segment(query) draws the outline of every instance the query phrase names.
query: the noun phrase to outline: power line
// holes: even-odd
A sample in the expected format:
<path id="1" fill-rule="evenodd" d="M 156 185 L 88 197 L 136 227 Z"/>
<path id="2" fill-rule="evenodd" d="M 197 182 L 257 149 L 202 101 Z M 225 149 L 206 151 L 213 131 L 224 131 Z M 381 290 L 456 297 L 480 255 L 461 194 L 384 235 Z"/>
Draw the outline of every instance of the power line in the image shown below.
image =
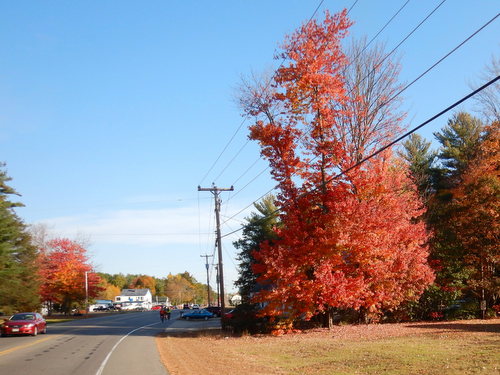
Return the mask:
<path id="1" fill-rule="evenodd" d="M 247 140 L 244 144 L 238 151 L 235 155 L 226 165 L 218 175 L 214 179 L 214 181 L 217 181 L 218 179 L 227 169 L 237 157 L 249 143 L 251 139 L 247 139 Z"/>
<path id="2" fill-rule="evenodd" d="M 374 72 L 377 68 L 407 40 L 443 3 L 447 0 L 444 0 L 433 9 L 404 39 L 371 70 L 366 76 L 361 79 L 360 83 L 361 83 Z M 358 59 L 359 57 L 366 49 L 378 36 L 395 18 L 406 6 L 410 0 L 407 0 L 392 16 L 385 24 L 369 42 L 365 46 L 361 52 L 346 66 L 346 69 Z M 237 179 L 237 181 L 244 175 L 248 172 L 249 168 Z M 357 1 L 355 1 L 347 13 L 356 5 Z M 408 88 L 411 85 L 409 85 L 399 92 L 398 95 Z M 390 99 L 386 104 L 395 99 L 397 95 Z M 283 66 L 284 60 L 283 60 L 278 69 Z M 237 189 L 239 194 L 244 188 L 242 189 Z M 260 158 L 259 158 L 251 165 L 253 166 Z M 249 184 L 245 185 L 246 188 Z M 353 92 L 351 90 L 349 94 Z M 237 183 L 233 183 L 234 186 Z M 254 178 L 252 181 L 256 180 Z M 261 172 L 259 175 L 263 173 Z"/>
<path id="3" fill-rule="evenodd" d="M 363 82 L 382 65 L 383 62 L 390 56 L 414 33 L 446 2 L 446 0 L 442 0 L 425 18 L 406 35 L 379 63 L 364 77 L 356 84 L 360 85 Z M 354 88 L 347 94 L 350 95 L 354 89 Z"/>
<path id="4" fill-rule="evenodd" d="M 500 79 L 500 74 L 480 87 L 454 103 L 430 118 L 389 143 L 353 165 L 327 180 L 325 183 L 329 183 L 338 178 L 344 175 L 363 164 L 377 155 L 381 153 L 428 124 L 462 103 L 494 83 Z M 265 220 L 281 211 L 284 208 L 279 208 L 259 220 Z M 318 190 L 319 186 L 312 189 L 301 194 L 302 197 Z M 244 229 L 243 226 L 238 229 L 224 235 L 221 237 L 226 237 Z M 255 200 L 252 204 L 256 202 Z M 248 205 L 245 209 L 249 207 Z"/>
<path id="5" fill-rule="evenodd" d="M 238 177 L 232 185 L 234 186 L 240 180 L 252 167 L 256 165 L 259 160 L 261 160 L 261 157 L 259 156 L 242 174 Z"/>
<path id="6" fill-rule="evenodd" d="M 443 5 L 446 0 L 442 0 L 426 17 L 403 38 L 396 47 L 395 47 L 365 76 L 361 80 L 358 84 L 360 84 L 368 77 L 380 67 L 382 63 L 402 45 L 424 22 Z M 486 26 L 485 24 L 482 28 L 477 31 L 453 50 L 408 85 L 401 90 L 395 95 L 381 105 L 378 106 L 376 110 L 380 109 L 384 105 L 386 105 L 393 100 L 437 65 L 452 53 Z M 384 26 L 382 29 L 383 30 L 408 3 L 408 0 L 391 18 Z M 261 172 L 241 189 L 239 189 L 237 194 L 239 193 L 264 172 L 270 167 Z M 255 201 L 245 207 L 226 221 L 230 220 L 234 217 L 253 205 L 257 201 Z M 273 191 L 277 187 L 274 187 L 257 199 L 259 200 Z M 355 61 L 367 47 L 364 48 L 353 61 Z M 352 63 L 351 61 L 346 68 Z M 348 93 L 351 94 L 353 89 Z M 381 78 L 382 74 L 377 81 Z M 488 24 L 492 22 L 492 19 Z M 381 31 L 379 31 L 378 35 Z"/>
<path id="7" fill-rule="evenodd" d="M 443 0 L 422 20 L 374 67 L 367 75 L 363 77 L 359 83 L 360 84 L 381 66 L 384 61 L 388 58 L 412 35 L 443 5 L 447 0 Z M 475 35 L 495 19 L 496 17 L 478 30 L 458 46 L 446 55 L 409 84 L 406 86 L 395 95 L 381 105 L 378 106 L 377 110 L 383 106 L 388 104 L 431 70 Z M 364 48 L 353 61 L 355 61 L 367 47 L 387 26 L 401 11 L 406 6 L 410 0 L 408 0 L 403 5 L 386 23 L 376 35 Z M 267 168 L 263 171 L 262 171 L 234 195 L 236 195 L 247 187 L 269 168 Z M 242 212 L 255 203 L 255 201 L 239 211 L 236 215 Z M 261 199 L 276 188 L 273 188 L 258 199 Z M 283 59 L 278 69 L 283 66 L 285 59 Z M 357 1 L 356 0 L 349 10 L 349 11 L 356 5 Z M 239 180 L 246 172 L 237 179 Z M 267 81 L 266 87 L 270 84 Z M 308 22 L 312 21 L 312 16 L 311 18 Z M 255 164 L 260 158 L 253 163 Z M 353 63 L 351 61 L 348 66 Z M 319 7 L 315 10 L 319 9 Z M 348 94 L 352 93 L 352 91 Z M 380 79 L 381 75 L 378 80 Z"/>
<path id="8" fill-rule="evenodd" d="M 478 29 L 446 54 L 411 82 L 404 87 L 398 92 L 386 101 L 380 104 L 374 109 L 372 113 L 377 111 L 391 102 L 424 76 L 438 65 L 456 51 L 460 48 L 486 27 L 492 23 L 495 19 L 499 17 L 500 14 L 496 14 L 495 16 L 484 24 Z M 376 85 L 380 79 L 381 79 L 382 75 L 380 75 L 374 85 Z"/>
<path id="9" fill-rule="evenodd" d="M 221 157 L 227 149 L 248 118 L 248 116 L 246 116 L 242 121 L 232 136 L 216 159 L 202 179 L 199 184 L 200 185 L 202 184 L 208 175 L 213 169 Z M 308 24 L 310 23 L 324 2 L 324 0 L 321 0 L 320 2 L 309 19 L 307 23 Z M 283 64 L 285 60 L 284 58 L 283 58 L 278 68 L 279 70 Z M 267 81 L 265 86 L 267 89 L 268 85 L 269 87 L 270 81 Z M 226 168 L 230 165 L 228 165 L 224 168 Z M 355 4 L 354 4 L 351 8 L 355 5 Z"/>
<path id="10" fill-rule="evenodd" d="M 268 166 L 264 169 L 253 178 L 245 185 L 242 188 L 238 189 L 238 193 L 237 191 L 229 200 L 228 198 L 226 202 L 227 202 L 236 196 L 247 187 L 252 183 L 259 177 L 269 169 L 269 166 Z"/>
<path id="11" fill-rule="evenodd" d="M 350 65 L 359 58 L 359 57 L 368 47 L 383 31 L 395 18 L 406 6 L 410 1 L 411 0 L 407 0 L 399 9 L 386 23 L 377 33 L 365 46 L 362 50 L 348 65 Z"/>
<path id="12" fill-rule="evenodd" d="M 354 2 L 348 10 L 346 14 L 348 15 L 350 12 L 352 10 L 359 0 L 355 0 Z"/>

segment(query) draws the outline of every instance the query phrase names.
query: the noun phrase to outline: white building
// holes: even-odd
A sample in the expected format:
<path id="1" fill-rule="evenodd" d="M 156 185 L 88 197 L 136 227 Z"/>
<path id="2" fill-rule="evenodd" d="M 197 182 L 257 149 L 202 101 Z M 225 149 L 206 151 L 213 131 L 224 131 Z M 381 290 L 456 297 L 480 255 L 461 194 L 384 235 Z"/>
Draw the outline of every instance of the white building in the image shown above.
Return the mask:
<path id="1" fill-rule="evenodd" d="M 115 303 L 120 303 L 123 310 L 127 310 L 142 309 L 150 310 L 152 306 L 152 295 L 150 289 L 123 289 L 120 295 L 115 297 Z"/>

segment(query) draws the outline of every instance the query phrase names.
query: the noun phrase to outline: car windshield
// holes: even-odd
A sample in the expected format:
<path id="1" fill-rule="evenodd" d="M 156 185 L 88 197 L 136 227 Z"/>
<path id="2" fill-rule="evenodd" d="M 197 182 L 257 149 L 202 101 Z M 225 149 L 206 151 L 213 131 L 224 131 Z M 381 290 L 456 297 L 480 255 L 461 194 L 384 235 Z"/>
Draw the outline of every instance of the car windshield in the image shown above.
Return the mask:
<path id="1" fill-rule="evenodd" d="M 9 319 L 12 320 L 34 320 L 35 318 L 34 314 L 15 314 Z"/>

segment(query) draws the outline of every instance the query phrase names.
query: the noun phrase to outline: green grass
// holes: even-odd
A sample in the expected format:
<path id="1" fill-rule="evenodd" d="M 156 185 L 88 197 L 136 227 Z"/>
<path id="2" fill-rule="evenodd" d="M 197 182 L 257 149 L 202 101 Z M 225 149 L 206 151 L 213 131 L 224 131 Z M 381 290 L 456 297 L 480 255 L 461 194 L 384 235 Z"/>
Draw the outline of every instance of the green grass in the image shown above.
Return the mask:
<path id="1" fill-rule="evenodd" d="M 70 321 L 76 320 L 76 319 L 69 317 L 67 318 L 47 318 L 45 319 L 48 325 L 49 324 L 60 323 Z"/>
<path id="2" fill-rule="evenodd" d="M 385 374 L 389 375 L 426 374 L 452 375 L 475 374 L 500 374 L 500 338 L 494 334 L 480 336 L 470 335 L 460 335 L 460 340 L 455 337 L 423 336 L 401 337 L 364 341 L 343 341 L 314 340 L 300 341 L 285 345 L 278 340 L 274 343 L 266 345 L 265 351 L 258 347 L 250 348 L 241 347 L 240 350 L 249 354 L 253 361 L 260 363 L 267 368 L 280 369 L 282 374 L 315 374 L 319 375 L 328 374 Z"/>

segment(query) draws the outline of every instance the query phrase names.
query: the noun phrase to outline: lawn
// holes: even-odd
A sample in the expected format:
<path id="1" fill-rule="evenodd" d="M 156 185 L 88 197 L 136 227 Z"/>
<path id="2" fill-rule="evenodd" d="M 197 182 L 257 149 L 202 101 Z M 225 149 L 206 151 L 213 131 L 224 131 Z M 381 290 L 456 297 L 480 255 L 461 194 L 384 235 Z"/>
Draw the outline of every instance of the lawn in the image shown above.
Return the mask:
<path id="1" fill-rule="evenodd" d="M 316 330 L 278 337 L 260 336 L 228 337 L 219 332 L 200 332 L 189 337 L 180 335 L 159 337 L 157 343 L 163 360 L 171 375 L 192 375 L 201 373 L 244 374 L 302 374 L 306 375 L 347 374 L 437 374 L 441 375 L 456 374 L 500 374 L 500 320 L 488 321 L 469 321 L 426 323 L 340 326 L 330 330 Z"/>

